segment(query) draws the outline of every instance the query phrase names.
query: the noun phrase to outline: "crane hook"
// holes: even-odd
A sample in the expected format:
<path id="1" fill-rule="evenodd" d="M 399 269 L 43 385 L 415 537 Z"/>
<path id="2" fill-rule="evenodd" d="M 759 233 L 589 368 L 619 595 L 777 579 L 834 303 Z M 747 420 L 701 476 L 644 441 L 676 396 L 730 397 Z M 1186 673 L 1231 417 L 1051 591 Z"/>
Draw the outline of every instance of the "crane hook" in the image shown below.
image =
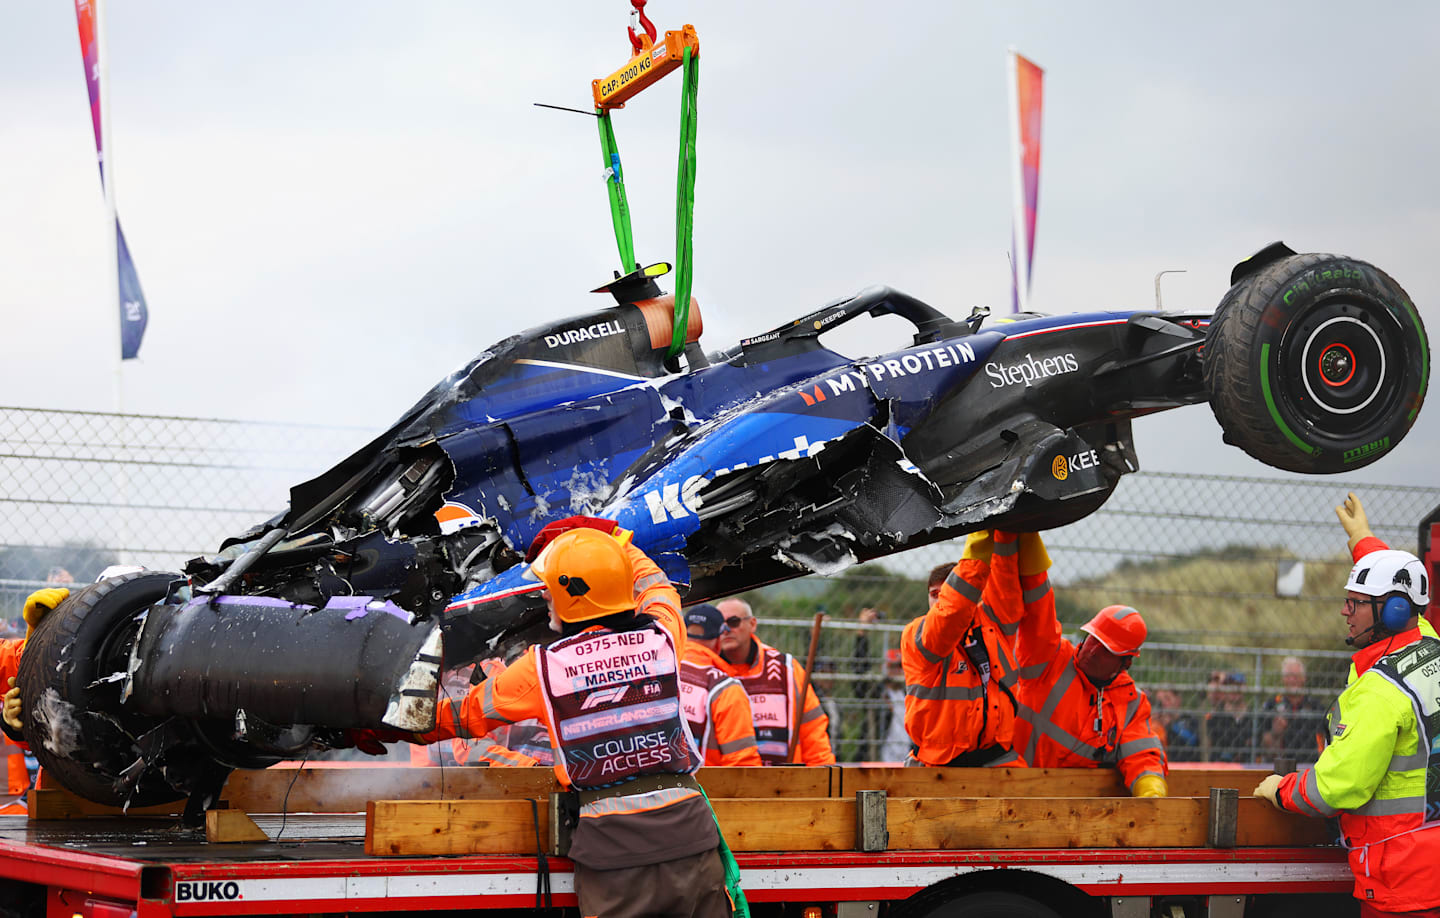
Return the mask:
<path id="1" fill-rule="evenodd" d="M 644 10 L 647 0 L 631 0 L 632 9 L 631 16 L 631 24 L 626 28 L 634 53 L 639 54 L 644 48 L 643 41 L 636 31 L 635 26 L 637 22 L 648 36 L 652 43 L 657 39 L 657 29 L 651 20 L 645 15 Z"/>

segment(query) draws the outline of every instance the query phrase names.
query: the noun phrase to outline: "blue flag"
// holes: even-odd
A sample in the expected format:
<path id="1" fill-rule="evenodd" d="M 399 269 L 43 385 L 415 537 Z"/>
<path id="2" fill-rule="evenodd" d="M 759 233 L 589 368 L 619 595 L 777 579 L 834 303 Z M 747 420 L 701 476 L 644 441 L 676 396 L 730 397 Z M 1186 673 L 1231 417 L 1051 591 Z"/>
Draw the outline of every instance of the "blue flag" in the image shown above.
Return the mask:
<path id="1" fill-rule="evenodd" d="M 122 360 L 136 358 L 148 321 L 148 309 L 118 218 L 116 224 Z"/>

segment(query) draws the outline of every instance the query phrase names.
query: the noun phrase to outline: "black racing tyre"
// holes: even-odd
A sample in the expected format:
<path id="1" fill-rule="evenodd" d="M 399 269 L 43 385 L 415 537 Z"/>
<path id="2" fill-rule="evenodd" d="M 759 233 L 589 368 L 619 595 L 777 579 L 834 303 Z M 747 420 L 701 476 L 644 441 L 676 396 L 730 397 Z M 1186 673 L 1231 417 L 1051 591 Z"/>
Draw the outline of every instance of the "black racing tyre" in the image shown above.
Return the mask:
<path id="1" fill-rule="evenodd" d="M 128 796 L 120 781 L 122 772 L 143 757 L 137 740 L 160 724 L 156 719 L 126 711 L 120 700 L 123 681 L 100 681 L 128 669 L 130 648 L 140 626 L 139 613 L 165 598 L 171 582 L 183 578 L 178 574 L 146 571 L 125 574 L 73 591 L 68 599 L 44 617 L 26 644 L 17 679 L 25 705 L 23 716 L 24 733 L 40 765 L 73 793 L 102 804 L 144 806 L 177 800 L 185 795 L 162 779 L 158 769 L 147 768 Z"/>
<path id="2" fill-rule="evenodd" d="M 1334 255 L 1308 254 L 1285 257 L 1240 280 L 1226 295 L 1212 318 L 1203 357 L 1204 378 L 1212 410 L 1224 430 L 1225 440 L 1273 467 L 1301 473 L 1337 473 L 1362 468 L 1392 450 L 1411 428 L 1422 404 L 1428 383 L 1429 349 L 1423 325 L 1408 295 L 1391 277 L 1368 263 Z"/>

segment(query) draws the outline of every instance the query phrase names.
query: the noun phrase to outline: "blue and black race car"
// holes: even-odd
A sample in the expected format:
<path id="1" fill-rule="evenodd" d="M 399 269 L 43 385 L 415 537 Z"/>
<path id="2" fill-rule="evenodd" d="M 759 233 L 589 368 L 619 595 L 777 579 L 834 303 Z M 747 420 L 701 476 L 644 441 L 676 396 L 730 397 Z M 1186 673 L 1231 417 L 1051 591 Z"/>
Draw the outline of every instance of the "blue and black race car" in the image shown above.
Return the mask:
<path id="1" fill-rule="evenodd" d="M 104 597 L 62 606 L 26 658 L 32 691 L 54 689 L 63 702 L 108 713 L 114 746 L 152 735 L 159 725 L 215 719 L 225 728 L 203 729 L 199 760 L 258 765 L 293 752 L 315 735 L 295 723 L 358 727 L 370 717 L 340 701 L 320 715 L 294 708 L 294 685 L 277 687 L 257 659 L 275 657 L 276 672 L 317 667 L 313 645 L 238 655 L 216 623 L 201 650 L 150 634 L 203 602 L 241 621 L 239 609 L 340 610 L 354 620 L 357 596 L 385 607 L 394 620 L 441 624 L 447 666 L 495 653 L 508 643 L 533 638 L 544 608 L 522 555 L 543 525 L 576 514 L 616 519 L 694 603 L 813 572 L 823 573 L 984 528 L 1041 531 L 1093 513 L 1137 462 L 1131 438 L 1132 418 L 1208 400 L 1229 441 L 1274 467 L 1305 473 L 1348 472 L 1385 456 L 1410 430 L 1427 390 L 1429 350 L 1419 316 L 1405 292 L 1382 271 L 1352 258 L 1297 254 L 1276 242 L 1235 267 L 1231 287 L 1213 315 L 1128 311 L 957 318 L 893 289 L 876 286 L 720 351 L 704 353 L 698 311 L 689 311 L 683 354 L 669 358 L 675 302 L 641 269 L 604 287 L 616 304 L 502 340 L 436 386 L 386 432 L 327 472 L 294 488 L 288 510 L 186 567 L 185 575 L 140 573 Z M 130 750 L 105 764 L 41 755 L 88 796 L 149 800 L 190 786 L 154 764 L 180 748 L 173 736 L 155 740 L 136 779 Z M 911 345 L 857 360 L 825 348 L 822 336 L 844 323 L 896 314 L 914 326 Z M 180 658 L 209 654 L 161 686 L 150 656 Z M 384 676 L 392 687 L 426 651 L 417 637 Z M 356 680 L 353 656 L 329 680 Z M 48 633 L 79 646 L 45 650 Z"/>
<path id="2" fill-rule="evenodd" d="M 1428 348 L 1418 314 L 1402 289 L 1380 270 L 1352 259 L 1295 254 L 1278 242 L 1238 265 L 1215 316 L 1128 311 L 960 320 L 890 288 L 871 288 L 708 356 L 695 341 L 667 367 L 674 304 L 643 271 L 607 286 L 617 305 L 508 338 L 439 385 L 383 436 L 326 474 L 295 489 L 291 509 L 245 541 L 282 527 L 311 546 L 273 553 L 253 569 L 291 599 L 316 600 L 315 587 L 286 584 L 287 555 L 330 555 L 345 545 L 343 561 L 327 561 L 326 577 L 445 619 L 451 655 L 465 656 L 515 619 L 515 596 L 537 588 L 516 562 L 541 526 L 575 513 L 616 519 L 696 602 L 986 529 L 1040 530 L 1072 522 L 1099 508 L 1124 473 L 1137 469 L 1130 419 L 1177 406 L 1209 400 L 1230 441 L 1275 467 L 1311 474 L 1352 470 L 1380 458 L 1402 439 L 1421 407 L 1428 375 Z M 915 326 L 912 345 L 858 361 L 823 347 L 824 332 L 883 313 L 901 316 Z M 412 586 L 386 568 L 397 546 L 427 573 Z M 220 575 L 222 565 L 202 561 L 190 574 Z M 692 313 L 688 337 L 697 339 L 701 322 Z"/>

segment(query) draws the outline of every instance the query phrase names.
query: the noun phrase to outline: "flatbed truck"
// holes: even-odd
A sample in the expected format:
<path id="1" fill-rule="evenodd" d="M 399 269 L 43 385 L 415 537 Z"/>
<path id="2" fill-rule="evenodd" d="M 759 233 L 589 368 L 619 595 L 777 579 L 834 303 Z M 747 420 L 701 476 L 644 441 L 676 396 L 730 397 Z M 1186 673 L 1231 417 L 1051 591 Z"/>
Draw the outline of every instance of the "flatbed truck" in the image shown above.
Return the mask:
<path id="1" fill-rule="evenodd" d="M 1352 880 L 1343 849 L 1324 843 L 1323 828 L 1243 797 L 1263 771 L 1172 771 L 1172 791 L 1195 796 L 1150 802 L 1121 796 L 1112 772 L 1028 769 L 827 768 L 703 769 L 700 775 L 736 857 L 752 913 L 810 918 L 872 916 L 1112 916 L 1116 918 L 1353 915 Z M 399 808 L 444 795 L 448 821 L 427 825 L 430 810 L 403 810 L 406 825 L 385 827 L 375 803 L 355 813 L 356 797 L 333 793 L 346 785 L 367 796 L 391 781 L 385 770 L 314 768 L 296 795 L 295 771 L 239 772 L 226 789 L 230 807 L 242 805 L 265 841 L 224 842 L 202 827 L 183 828 L 174 817 L 101 815 L 77 800 L 62 801 L 60 818 L 0 816 L 0 915 L 102 918 L 169 916 L 471 913 L 491 915 L 575 913 L 571 862 L 553 853 L 547 809 L 554 778 L 547 769 L 394 769 Z M 435 854 L 435 845 L 503 837 L 511 853 Z M 379 854 L 384 832 L 414 832 L 413 854 Z M 348 809 L 352 812 L 279 813 L 282 790 L 290 807 Z M 863 786 L 883 804 L 876 834 L 874 798 L 846 798 Z M 1070 796 L 1032 796 L 1037 789 L 1057 786 Z M 1011 785 L 1019 796 L 978 793 Z M 1204 799 L 1197 791 L 1223 785 Z"/>

